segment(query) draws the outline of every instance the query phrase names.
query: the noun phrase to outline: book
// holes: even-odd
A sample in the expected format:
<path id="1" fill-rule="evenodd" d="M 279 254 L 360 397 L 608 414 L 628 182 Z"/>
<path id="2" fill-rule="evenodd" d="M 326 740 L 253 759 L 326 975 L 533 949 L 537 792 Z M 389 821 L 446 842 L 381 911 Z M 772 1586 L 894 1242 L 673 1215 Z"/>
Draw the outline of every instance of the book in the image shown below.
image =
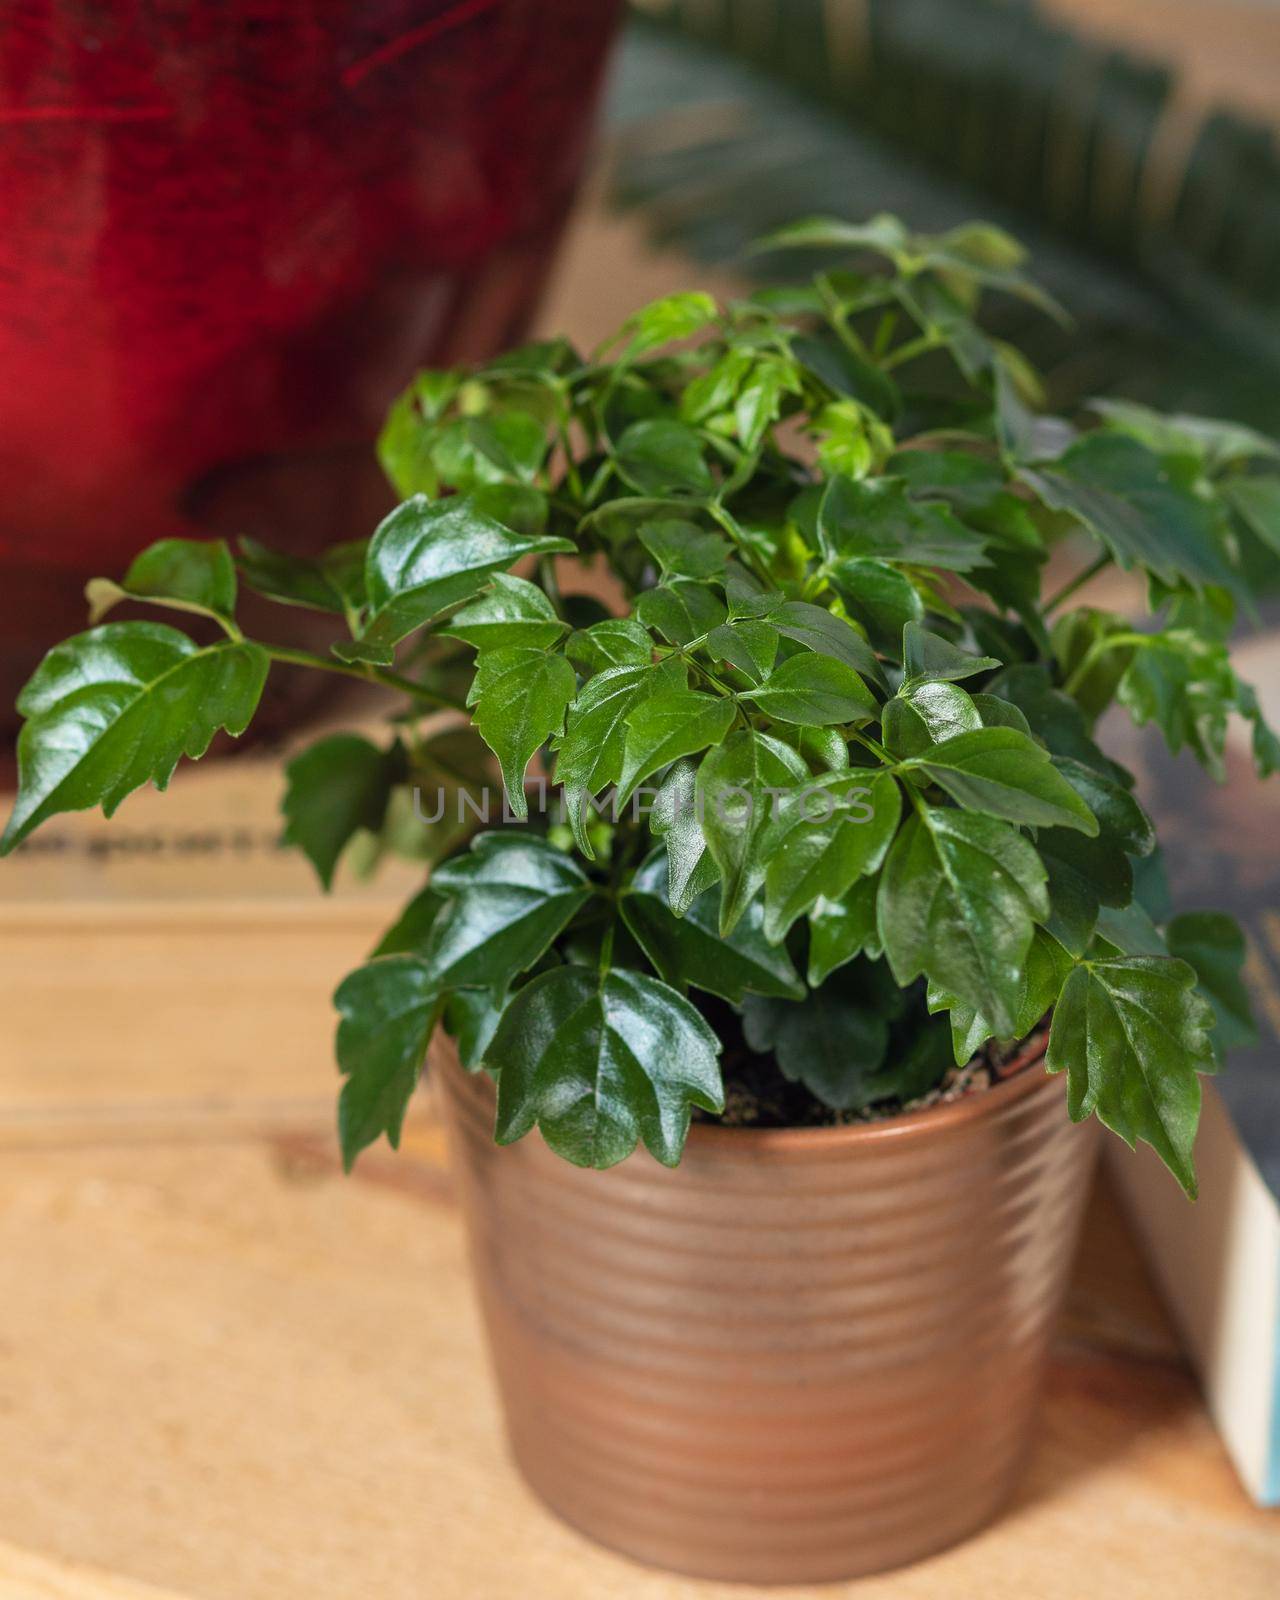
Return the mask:
<path id="1" fill-rule="evenodd" d="M 1138 791 L 1158 826 L 1174 911 L 1214 909 L 1232 912 L 1245 930 L 1248 951 L 1245 974 L 1253 1003 L 1257 1041 L 1230 1053 L 1219 1078 L 1204 1080 L 1204 1105 L 1196 1152 L 1201 1197 L 1189 1204 L 1147 1147 L 1131 1153 L 1119 1140 L 1107 1140 L 1108 1164 L 1202 1381 L 1207 1403 L 1245 1485 L 1259 1504 L 1280 1506 L 1280 777 L 1263 784 L 1254 776 L 1243 730 L 1231 731 L 1225 783 L 1216 784 L 1187 756 L 1171 757 L 1157 736 L 1123 734 L 1105 742 L 1138 773 Z M 1240 675 L 1255 683 L 1272 724 L 1280 724 L 1280 636 L 1279 632 L 1243 644 L 1236 654 Z"/>

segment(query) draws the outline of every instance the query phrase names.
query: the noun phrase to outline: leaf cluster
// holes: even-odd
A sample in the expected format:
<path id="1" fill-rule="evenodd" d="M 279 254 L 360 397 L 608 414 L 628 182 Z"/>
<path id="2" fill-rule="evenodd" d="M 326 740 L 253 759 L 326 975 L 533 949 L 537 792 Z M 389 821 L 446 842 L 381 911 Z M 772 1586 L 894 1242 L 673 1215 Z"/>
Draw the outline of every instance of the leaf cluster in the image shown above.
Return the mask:
<path id="1" fill-rule="evenodd" d="M 250 721 L 268 669 L 310 667 L 379 681 L 402 698 L 388 743 L 342 734 L 316 742 L 288 766 L 286 829 L 328 886 L 342 856 L 404 847 L 437 864 L 424 891 L 338 993 L 342 1144 L 348 1161 L 381 1133 L 395 1141 L 433 1029 L 443 1021 L 468 1065 L 496 1075 L 500 1143 L 534 1128 L 569 1161 L 603 1168 L 642 1144 L 662 1162 L 678 1161 L 692 1115 L 723 1108 L 721 1049 L 729 1037 L 842 1113 L 910 1103 L 989 1043 L 1024 1038 L 1051 1014 L 1048 1068 L 1068 1073 L 1070 1111 L 1152 1144 L 1190 1192 L 1200 1078 L 1247 1025 L 1238 931 L 1210 913 L 1156 925 L 1135 896 L 1135 862 L 1152 860 L 1156 839 L 1130 778 L 1095 743 L 1096 721 L 1115 702 L 1220 775 L 1229 718 L 1247 719 L 1260 772 L 1280 764 L 1280 745 L 1229 661 L 1245 536 L 1280 549 L 1280 452 L 1248 429 L 1108 402 L 1075 421 L 1041 415 L 1037 374 L 981 324 L 988 297 L 1013 294 L 1058 317 L 1008 236 L 981 223 L 925 238 L 884 216 L 859 226 L 815 219 L 765 243 L 831 251 L 832 266 L 809 281 L 724 305 L 693 291 L 644 307 L 586 357 L 560 340 L 520 348 L 481 368 L 422 373 L 392 408 L 378 451 L 401 502 L 369 538 L 303 561 L 256 545 L 165 541 L 140 555 L 121 582 L 90 585 L 93 627 L 52 651 L 22 694 L 21 785 L 4 848 L 55 813 L 119 800 Z M 281 603 L 330 613 L 341 632 L 327 658 L 244 638 L 235 617 L 239 583 Z M 450 806 L 414 827 L 406 797 L 487 785 L 497 765 L 510 824 L 480 833 Z M 1071 602 L 1089 576 L 1113 563 L 1145 579 L 1150 613 L 1139 622 Z M 205 646 L 165 623 L 100 621 L 122 597 L 202 615 L 219 635 Z M 1055 594 L 1043 592 L 1050 551 L 1065 540 L 1078 570 Z M 529 810 L 536 775 L 550 779 L 552 804 Z"/>

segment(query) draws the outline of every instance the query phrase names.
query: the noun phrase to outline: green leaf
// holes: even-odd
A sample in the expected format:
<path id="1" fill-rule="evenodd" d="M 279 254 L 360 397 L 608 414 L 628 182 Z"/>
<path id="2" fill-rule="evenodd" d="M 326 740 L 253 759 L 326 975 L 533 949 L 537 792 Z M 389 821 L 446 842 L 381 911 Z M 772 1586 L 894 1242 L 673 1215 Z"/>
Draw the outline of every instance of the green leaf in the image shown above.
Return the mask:
<path id="1" fill-rule="evenodd" d="M 718 318 L 718 308 L 713 297 L 705 292 L 685 291 L 660 298 L 632 314 L 623 326 L 623 336 L 629 336 L 626 355 L 630 358 L 667 343 L 689 338 L 702 330 Z"/>
<path id="2" fill-rule="evenodd" d="M 727 939 L 718 933 L 720 891 L 714 886 L 697 897 L 681 917 L 672 912 L 668 900 L 666 851 L 649 856 L 621 898 L 620 907 L 624 922 L 661 977 L 676 988 L 691 985 L 737 1004 L 746 992 L 796 999 L 805 993 L 786 951 L 767 941 L 763 931 L 763 910 L 755 901 Z"/>
<path id="3" fill-rule="evenodd" d="M 621 807 L 645 778 L 682 757 L 691 755 L 723 739 L 735 717 L 733 701 L 679 688 L 657 694 L 639 704 L 629 716 L 621 775 L 618 783 L 617 802 Z"/>
<path id="4" fill-rule="evenodd" d="M 342 657 L 390 664 L 395 644 L 444 610 L 481 591 L 494 573 L 506 570 L 524 555 L 573 551 L 574 545 L 563 539 L 515 534 L 477 509 L 468 495 L 432 503 L 419 494 L 395 509 L 375 530 L 366 558 L 366 585 L 369 613 L 359 640 L 334 647 Z"/>
<path id="5" fill-rule="evenodd" d="M 699 528 L 696 524 L 677 519 L 665 519 L 642 523 L 637 531 L 640 541 L 658 563 L 664 575 L 697 579 L 717 578 L 722 574 L 731 548 L 722 535 Z"/>
<path id="6" fill-rule="evenodd" d="M 1002 667 L 1001 662 L 989 656 L 980 656 L 959 648 L 944 638 L 925 629 L 915 622 L 907 622 L 903 632 L 904 688 L 909 689 L 925 681 L 956 681 Z"/>
<path id="7" fill-rule="evenodd" d="M 1099 836 L 1088 839 L 1076 831 L 1062 828 L 1041 829 L 1036 845 L 1048 871 L 1051 912 L 1047 928 L 1075 957 L 1083 956 L 1089 946 L 1102 904 L 1117 909 L 1127 906 L 1134 895 L 1134 876 L 1131 857 L 1148 855 L 1154 846 L 1154 832 L 1149 818 L 1132 795 L 1106 775 L 1068 758 L 1054 757 L 1055 766 L 1076 791 L 1099 822 Z"/>
<path id="8" fill-rule="evenodd" d="M 1235 477 L 1222 486 L 1222 494 L 1256 536 L 1274 552 L 1280 556 L 1280 477 L 1274 476 Z"/>
<path id="9" fill-rule="evenodd" d="M 1047 750 L 1016 728 L 981 728 L 954 736 L 903 763 L 905 769 L 921 771 L 967 809 L 1026 825 L 1075 829 L 1089 836 L 1097 836 L 1099 825 L 1085 801 L 1053 765 Z"/>
<path id="10" fill-rule="evenodd" d="M 630 486 L 642 495 L 665 495 L 675 493 L 710 495 L 715 491 L 715 482 L 705 459 L 702 441 L 696 430 L 673 419 L 649 419 L 632 423 L 618 441 L 614 458 L 619 473 Z"/>
<path id="11" fill-rule="evenodd" d="M 672 644 L 682 647 L 707 634 L 726 621 L 726 610 L 712 590 L 702 583 L 680 579 L 643 592 L 636 601 L 636 615 L 645 626 L 656 631 Z"/>
<path id="12" fill-rule="evenodd" d="M 469 1071 L 478 1071 L 495 1033 L 507 1001 L 507 996 L 496 999 L 487 991 L 461 989 L 452 992 L 446 1000 L 442 1022 L 455 1041 L 460 1062 Z"/>
<path id="13" fill-rule="evenodd" d="M 619 969 L 600 974 L 583 967 L 563 966 L 532 981 L 512 998 L 485 1055 L 485 1064 L 498 1074 L 497 1143 L 510 1144 L 538 1125 L 548 1147 L 577 1166 L 609 1168 L 630 1154 L 639 1139 L 661 1163 L 674 1167 L 682 1153 L 693 1105 L 716 1113 L 723 1109 L 723 1091 L 718 1064 L 719 1041 L 695 1008 L 673 989 L 646 974 Z"/>
<path id="14" fill-rule="evenodd" d="M 653 661 L 653 643 L 641 622 L 629 617 L 604 619 L 570 636 L 564 651 L 574 664 L 588 674 L 613 666 L 640 665 Z"/>
<path id="15" fill-rule="evenodd" d="M 891 753 L 900 760 L 921 756 L 947 740 L 983 727 L 982 716 L 974 698 L 957 685 L 943 681 L 921 683 L 887 702 L 883 710 L 882 723 L 884 743 Z"/>
<path id="16" fill-rule="evenodd" d="M 101 577 L 91 580 L 86 588 L 91 623 L 96 624 L 120 600 L 132 598 L 229 621 L 234 617 L 237 588 L 235 565 L 225 540 L 202 541 L 172 538 L 152 544 L 134 559 L 120 585 Z"/>
<path id="17" fill-rule="evenodd" d="M 568 628 L 558 617 L 550 601 L 539 587 L 523 579 L 499 573 L 494 575 L 486 591 L 454 615 L 440 633 L 447 637 L 458 638 L 480 650 L 492 650 L 515 645 L 543 649 L 555 643 Z"/>
<path id="18" fill-rule="evenodd" d="M 1187 912 L 1172 918 L 1164 932 L 1169 954 L 1184 960 L 1195 970 L 1201 990 L 1208 996 L 1217 1019 L 1211 1037 L 1219 1055 L 1254 1042 L 1257 1037 L 1249 994 L 1242 977 L 1247 958 L 1246 938 L 1235 919 L 1220 912 Z"/>
<path id="19" fill-rule="evenodd" d="M 924 614 L 924 603 L 918 590 L 907 575 L 885 561 L 864 558 L 840 560 L 831 575 L 832 581 L 851 616 L 865 627 L 872 645 L 882 653 L 897 655 L 906 623 L 920 620 Z"/>
<path id="20" fill-rule="evenodd" d="M 1132 436 L 1158 455 L 1192 457 L 1201 461 L 1207 471 L 1213 473 L 1240 462 L 1259 457 L 1280 458 L 1280 444 L 1243 424 L 1182 414 L 1165 414 L 1128 400 L 1112 399 L 1094 399 L 1089 407 L 1101 416 L 1110 428 Z"/>
<path id="21" fill-rule="evenodd" d="M 408 902 L 398 918 L 386 932 L 372 953 L 374 957 L 398 954 L 410 954 L 421 955 L 427 946 L 432 928 L 448 901 L 448 897 L 429 884 Z"/>
<path id="22" fill-rule="evenodd" d="M 752 253 L 789 249 L 805 249 L 874 250 L 894 260 L 907 248 L 910 236 L 898 218 L 882 212 L 866 223 L 855 224 L 841 219 L 818 216 L 795 221 L 773 231 L 752 243 Z"/>
<path id="23" fill-rule="evenodd" d="M 481 653 L 470 698 L 475 707 L 474 725 L 499 761 L 511 811 L 522 820 L 528 815 L 523 785 L 525 773 L 535 752 L 563 727 L 567 708 L 577 692 L 575 673 L 565 658 L 534 647 L 518 645 Z"/>
<path id="24" fill-rule="evenodd" d="M 241 576 L 252 591 L 277 602 L 352 617 L 365 604 L 364 569 L 368 540 L 357 540 L 333 546 L 316 559 L 273 551 L 255 540 L 243 536 L 238 540 L 239 556 L 236 562 Z"/>
<path id="25" fill-rule="evenodd" d="M 765 714 L 776 721 L 813 726 L 860 723 L 876 719 L 879 707 L 860 677 L 844 663 L 826 655 L 796 654 L 779 663 L 757 687 L 742 692 L 740 698 L 753 702 Z"/>
<path id="26" fill-rule="evenodd" d="M 1048 669 L 1038 664 L 1021 664 L 1007 668 L 988 685 L 988 693 L 1017 707 L 1024 715 L 1032 733 L 1044 742 L 1053 755 L 1068 758 L 1102 772 L 1122 783 L 1129 780 L 1123 769 L 1108 760 L 1090 736 L 1088 723 L 1078 703 L 1053 685 Z"/>
<path id="27" fill-rule="evenodd" d="M 531 969 L 590 896 L 591 887 L 578 863 L 537 835 L 513 830 L 478 834 L 469 851 L 437 867 L 431 882 L 436 892 L 451 897 L 452 904 L 433 924 L 422 957 L 440 988 L 479 987 L 500 995 L 518 973 Z"/>
<path id="28" fill-rule="evenodd" d="M 809 985 L 814 988 L 821 986 L 831 974 L 861 954 L 877 959 L 881 953 L 876 922 L 876 906 L 879 884 L 877 876 L 866 876 L 857 880 L 840 901 L 821 897 L 809 914 L 810 939 L 807 976 Z"/>
<path id="29" fill-rule="evenodd" d="M 941 568 L 961 572 L 988 565 L 982 538 L 959 521 L 944 504 L 913 500 L 903 480 L 886 478 L 856 480 L 838 476 L 830 480 L 819 509 L 819 539 L 827 564 L 841 570 L 848 562 L 869 559 Z"/>
<path id="30" fill-rule="evenodd" d="M 1187 747 L 1215 777 L 1225 776 L 1224 755 L 1229 714 L 1237 705 L 1238 687 L 1226 647 L 1202 637 L 1188 629 L 1169 629 L 1148 637 L 1134 655 L 1119 684 L 1116 696 L 1140 727 L 1153 721 L 1161 730 L 1172 753 Z"/>
<path id="31" fill-rule="evenodd" d="M 713 661 L 726 661 L 757 685 L 767 676 L 776 658 L 779 644 L 779 633 L 765 620 L 743 618 L 718 626 L 711 631 L 706 640 L 706 651 Z"/>
<path id="32" fill-rule="evenodd" d="M 764 882 L 768 857 L 766 843 L 775 812 L 777 790 L 788 790 L 810 778 L 802 759 L 784 743 L 754 731 L 739 731 L 705 756 L 697 775 L 697 807 L 708 848 L 720 871 L 723 887 L 720 915 L 721 936 L 729 935 Z"/>
<path id="33" fill-rule="evenodd" d="M 338 1064 L 346 1079 L 339 1098 L 338 1125 L 344 1166 L 349 1171 L 360 1151 L 385 1133 L 393 1148 L 398 1147 L 407 1106 L 417 1081 L 440 1006 L 440 993 L 431 973 L 421 961 L 407 954 L 378 958 L 349 975 L 337 989 L 333 1002 L 341 1015 L 336 1037 Z"/>
<path id="34" fill-rule="evenodd" d="M 824 774 L 779 799 L 774 829 L 767 842 L 768 862 L 765 880 L 765 934 L 775 943 L 822 897 L 839 902 L 857 878 L 879 869 L 901 819 L 901 791 L 889 773 L 874 774 L 860 769 L 847 772 Z"/>
<path id="35" fill-rule="evenodd" d="M 801 644 L 807 649 L 842 662 L 865 679 L 869 679 L 884 690 L 887 686 L 882 667 L 867 640 L 844 619 L 821 607 L 800 601 L 787 601 L 770 611 L 768 624 L 779 633 Z"/>
<path id="36" fill-rule="evenodd" d="M 1031 734 L 1030 725 L 1026 716 L 1018 706 L 997 696 L 980 693 L 972 695 L 972 702 L 980 717 L 984 727 L 1000 727 L 1013 728 L 1027 735 Z"/>
<path id="37" fill-rule="evenodd" d="M 588 798 L 618 781 L 622 775 L 628 715 L 664 681 L 658 670 L 649 662 L 608 668 L 588 680 L 568 712 L 565 732 L 559 743 L 554 777 L 563 789 L 566 811 L 579 849 L 591 860 L 595 855 L 585 827 Z"/>
<path id="38" fill-rule="evenodd" d="M 719 868 L 707 849 L 706 842 L 699 820 L 696 792 L 697 767 L 690 760 L 680 760 L 671 767 L 656 796 L 650 814 L 650 832 L 665 843 L 668 872 L 667 902 L 676 917 L 685 915 L 693 901 L 719 880 Z"/>
<path id="39" fill-rule="evenodd" d="M 1073 957 L 1043 928 L 1037 927 L 1027 954 L 1021 999 L 1015 1015 L 1010 1040 L 1024 1040 L 1054 1005 L 1074 964 Z M 949 1010 L 954 1062 L 961 1067 L 969 1062 L 987 1040 L 996 1036 L 996 1028 L 982 1015 L 931 984 L 928 993 L 929 1011 Z"/>
<path id="40" fill-rule="evenodd" d="M 59 644 L 48 653 L 18 698 L 17 709 L 27 719 L 18 739 L 19 790 L 0 847 L 5 855 L 49 816 L 100 805 L 108 818 L 129 793 L 149 781 L 164 790 L 180 757 L 200 758 L 219 729 L 237 737 L 247 726 L 257 707 L 269 664 L 266 652 L 255 644 L 225 640 L 203 648 L 168 625 L 148 622 L 107 623 Z"/>
<path id="41" fill-rule="evenodd" d="M 878 1100 L 891 1097 L 894 1091 L 880 1076 L 888 1049 L 890 1028 L 884 1015 L 833 986 L 812 992 L 800 1003 L 748 999 L 742 1012 L 747 1045 L 758 1054 L 773 1054 L 785 1079 L 801 1083 L 823 1103 L 839 1111 L 861 1111 Z"/>
<path id="42" fill-rule="evenodd" d="M 1212 1006 L 1197 992 L 1195 970 L 1184 961 L 1166 956 L 1084 962 L 1069 976 L 1055 1010 L 1047 1059 L 1048 1070 L 1068 1072 L 1068 1108 L 1074 1121 L 1093 1113 L 1132 1147 L 1138 1138 L 1152 1145 L 1190 1197 L 1197 1193 L 1192 1151 L 1202 1097 L 1197 1073 L 1212 1071 L 1215 1063 L 1209 1034 L 1215 1022 Z"/>
<path id="43" fill-rule="evenodd" d="M 286 789 L 282 809 L 286 822 L 284 841 L 301 849 L 311 862 L 325 890 L 330 889 L 337 862 L 349 840 L 360 828 L 376 832 L 382 827 L 393 786 L 403 780 L 406 768 L 403 750 L 398 743 L 385 750 L 354 734 L 336 734 L 315 742 L 285 765 Z"/>
<path id="44" fill-rule="evenodd" d="M 904 987 L 922 973 L 940 988 L 986 1016 L 1001 1037 L 1011 1035 L 1022 994 L 1023 971 L 1035 921 L 1044 921 L 1049 913 L 1045 869 L 1035 849 L 1011 824 L 989 816 L 926 806 L 908 820 L 894 842 L 881 874 L 877 911 L 880 938 L 897 982 Z"/>
<path id="45" fill-rule="evenodd" d="M 816 378 L 834 395 L 854 400 L 886 421 L 893 421 L 902 409 L 901 396 L 892 378 L 879 367 L 834 339 L 803 335 L 792 340 L 792 353 L 807 373 Z"/>
<path id="46" fill-rule="evenodd" d="M 1097 432 L 1075 443 L 1051 469 L 1021 468 L 1020 476 L 1050 508 L 1071 513 L 1102 541 L 1122 569 L 1138 565 L 1173 588 L 1183 581 L 1197 587 L 1210 584 L 1233 588 L 1238 583 L 1225 553 L 1213 510 L 1203 501 L 1176 484 L 1161 459 L 1132 438 Z"/>

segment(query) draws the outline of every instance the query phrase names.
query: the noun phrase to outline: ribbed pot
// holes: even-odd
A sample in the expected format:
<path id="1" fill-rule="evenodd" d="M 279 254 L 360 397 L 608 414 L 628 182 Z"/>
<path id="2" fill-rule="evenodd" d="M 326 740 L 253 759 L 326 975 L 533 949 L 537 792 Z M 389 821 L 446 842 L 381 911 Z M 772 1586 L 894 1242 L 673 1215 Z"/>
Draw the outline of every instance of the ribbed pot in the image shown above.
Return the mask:
<path id="1" fill-rule="evenodd" d="M 577 1169 L 552 1154 L 535 1133 L 508 1149 L 493 1146 L 494 1094 L 488 1077 L 466 1075 L 444 1037 L 432 1053 L 447 1112 L 480 1293 L 515 1458 L 531 1486 L 565 1520 L 603 1544 L 657 1566 L 699 1576 L 762 1583 L 837 1581 L 919 1560 L 977 1530 L 1003 1507 L 1024 1461 L 1049 1339 L 1075 1246 L 1094 1144 L 1091 1129 L 1068 1122 L 1063 1085 L 1034 1065 L 990 1089 L 951 1104 L 877 1123 L 828 1129 L 764 1130 L 694 1125 L 681 1166 L 668 1171 L 641 1150 L 608 1173 Z"/>

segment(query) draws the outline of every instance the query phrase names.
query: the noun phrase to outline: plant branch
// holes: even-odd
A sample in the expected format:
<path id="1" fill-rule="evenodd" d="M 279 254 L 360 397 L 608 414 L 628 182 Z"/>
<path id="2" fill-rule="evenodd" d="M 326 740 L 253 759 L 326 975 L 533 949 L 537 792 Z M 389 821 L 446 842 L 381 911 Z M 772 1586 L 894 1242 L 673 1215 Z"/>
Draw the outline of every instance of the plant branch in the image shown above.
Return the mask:
<path id="1" fill-rule="evenodd" d="M 1111 564 L 1113 557 L 1104 551 L 1045 601 L 1042 607 L 1042 615 L 1046 616 L 1072 595 L 1078 591 L 1101 571 Z"/>
<path id="2" fill-rule="evenodd" d="M 286 664 L 325 671 L 396 690 L 439 709 L 466 711 L 465 703 L 455 697 L 430 688 L 391 670 L 368 664 L 348 664 L 308 651 L 291 647 L 263 644 L 263 648 L 271 659 Z"/>

